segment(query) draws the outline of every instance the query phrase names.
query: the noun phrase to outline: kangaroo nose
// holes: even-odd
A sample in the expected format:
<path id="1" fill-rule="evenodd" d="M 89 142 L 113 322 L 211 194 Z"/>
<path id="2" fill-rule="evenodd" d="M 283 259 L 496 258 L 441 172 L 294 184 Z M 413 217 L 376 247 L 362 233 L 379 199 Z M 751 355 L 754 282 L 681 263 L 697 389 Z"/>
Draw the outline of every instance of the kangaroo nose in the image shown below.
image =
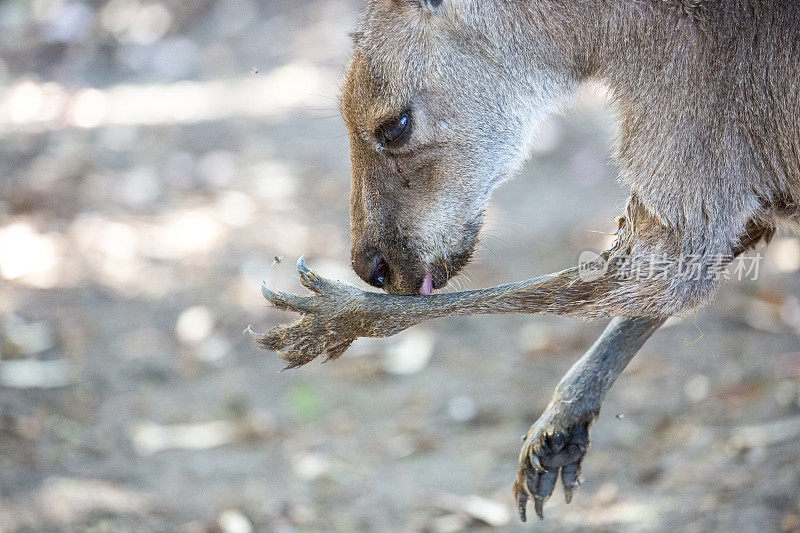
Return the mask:
<path id="1" fill-rule="evenodd" d="M 389 267 L 386 261 L 380 256 L 375 256 L 372 261 L 369 276 L 369 284 L 377 288 L 383 288 L 388 281 L 389 273 Z"/>

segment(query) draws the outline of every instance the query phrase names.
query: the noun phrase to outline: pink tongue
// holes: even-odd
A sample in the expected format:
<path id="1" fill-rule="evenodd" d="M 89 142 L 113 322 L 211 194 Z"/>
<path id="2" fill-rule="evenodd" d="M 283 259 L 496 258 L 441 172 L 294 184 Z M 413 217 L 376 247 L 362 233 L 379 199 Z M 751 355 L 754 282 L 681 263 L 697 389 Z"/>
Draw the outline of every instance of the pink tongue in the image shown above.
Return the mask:
<path id="1" fill-rule="evenodd" d="M 432 274 L 428 273 L 424 279 L 419 291 L 420 295 L 427 296 L 433 295 L 434 293 Z"/>

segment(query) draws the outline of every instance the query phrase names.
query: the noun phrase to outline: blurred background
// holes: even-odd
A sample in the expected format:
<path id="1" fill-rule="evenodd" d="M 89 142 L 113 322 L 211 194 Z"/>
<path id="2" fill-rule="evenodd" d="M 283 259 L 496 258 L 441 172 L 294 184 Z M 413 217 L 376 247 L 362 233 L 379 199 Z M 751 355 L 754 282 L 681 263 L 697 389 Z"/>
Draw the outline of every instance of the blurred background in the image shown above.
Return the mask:
<path id="1" fill-rule="evenodd" d="M 302 253 L 319 273 L 360 284 L 348 267 L 349 158 L 346 132 L 337 109 L 337 89 L 360 1 L 344 0 L 110 0 L 4 0 L 0 7 L 0 531 L 414 531 L 445 532 L 485 528 L 526 531 L 514 515 L 511 491 L 522 435 L 545 407 L 559 378 L 603 330 L 604 323 L 526 316 L 481 317 L 426 323 L 392 339 L 359 341 L 340 361 L 278 374 L 283 365 L 273 353 L 258 351 L 242 332 L 249 323 L 261 331 L 293 318 L 268 308 L 260 297 L 259 284 L 300 292 L 293 263 Z M 558 488 L 537 531 L 686 531 L 797 531 L 800 527 L 800 283 L 800 239 L 784 233 L 763 254 L 758 280 L 727 282 L 715 306 L 667 326 L 653 337 L 613 389 L 592 432 L 593 447 L 584 464 L 584 484 L 569 507 Z M 581 250 L 603 250 L 626 197 L 607 158 L 614 130 L 601 91 L 586 91 L 573 113 L 547 124 L 522 175 L 496 193 L 476 260 L 453 286 L 465 290 L 520 279 L 574 265 Z"/>

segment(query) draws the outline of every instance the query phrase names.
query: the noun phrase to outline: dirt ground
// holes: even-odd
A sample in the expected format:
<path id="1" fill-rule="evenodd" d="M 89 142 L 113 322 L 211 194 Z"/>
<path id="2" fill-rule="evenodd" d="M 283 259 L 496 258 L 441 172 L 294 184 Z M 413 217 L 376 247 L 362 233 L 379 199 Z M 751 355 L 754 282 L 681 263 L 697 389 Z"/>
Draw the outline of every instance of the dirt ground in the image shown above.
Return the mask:
<path id="1" fill-rule="evenodd" d="M 347 137 L 334 99 L 359 2 L 339 0 L 140 1 L 7 0 L 0 7 L 0 531 L 453 531 L 496 528 L 507 531 L 798 531 L 800 515 L 800 239 L 784 234 L 762 253 L 757 280 L 727 281 L 713 307 L 671 322 L 651 339 L 611 392 L 592 431 L 592 449 L 584 464 L 582 488 L 568 507 L 559 488 L 545 509 L 546 520 L 523 526 L 514 515 L 511 489 L 522 435 L 543 409 L 560 377 L 601 332 L 605 323 L 530 316 L 481 317 L 426 323 L 392 339 L 360 341 L 338 362 L 282 373 L 276 354 L 257 350 L 242 332 L 249 323 L 261 331 L 292 318 L 266 307 L 258 293 L 261 280 L 278 289 L 300 291 L 293 264 L 301 253 L 321 274 L 360 283 L 349 269 Z M 614 129 L 600 92 L 586 91 L 574 112 L 546 126 L 522 175 L 496 192 L 477 258 L 451 290 L 484 287 L 572 266 L 582 250 L 602 250 L 626 196 L 607 157 Z"/>

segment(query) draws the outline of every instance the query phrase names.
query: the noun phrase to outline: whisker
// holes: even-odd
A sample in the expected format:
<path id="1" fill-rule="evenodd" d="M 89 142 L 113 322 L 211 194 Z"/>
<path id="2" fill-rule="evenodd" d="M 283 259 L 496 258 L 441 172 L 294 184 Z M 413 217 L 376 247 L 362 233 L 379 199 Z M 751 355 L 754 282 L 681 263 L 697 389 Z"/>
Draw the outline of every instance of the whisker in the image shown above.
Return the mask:
<path id="1" fill-rule="evenodd" d="M 300 95 L 311 96 L 328 99 L 329 100 L 334 101 L 338 103 L 338 98 L 329 95 L 312 93 L 300 91 L 284 91 L 293 94 Z"/>
<path id="2" fill-rule="evenodd" d="M 331 137 L 323 138 L 312 138 L 313 140 L 318 141 L 323 141 L 339 139 L 349 136 L 349 132 L 345 134 L 339 135 Z"/>
<path id="3" fill-rule="evenodd" d="M 483 248 L 487 250 L 494 258 L 496 261 L 500 262 L 499 258 L 497 256 L 494 252 L 488 245 L 483 242 L 479 242 L 478 244 Z"/>
<path id="4" fill-rule="evenodd" d="M 510 244 L 499 236 L 491 234 L 492 233 L 484 233 L 483 235 L 484 237 L 493 239 L 506 246 L 510 246 Z"/>
<path id="5" fill-rule="evenodd" d="M 314 117 L 309 117 L 306 119 L 311 120 L 321 120 L 335 118 L 340 118 L 341 115 L 337 114 L 324 116 Z"/>

